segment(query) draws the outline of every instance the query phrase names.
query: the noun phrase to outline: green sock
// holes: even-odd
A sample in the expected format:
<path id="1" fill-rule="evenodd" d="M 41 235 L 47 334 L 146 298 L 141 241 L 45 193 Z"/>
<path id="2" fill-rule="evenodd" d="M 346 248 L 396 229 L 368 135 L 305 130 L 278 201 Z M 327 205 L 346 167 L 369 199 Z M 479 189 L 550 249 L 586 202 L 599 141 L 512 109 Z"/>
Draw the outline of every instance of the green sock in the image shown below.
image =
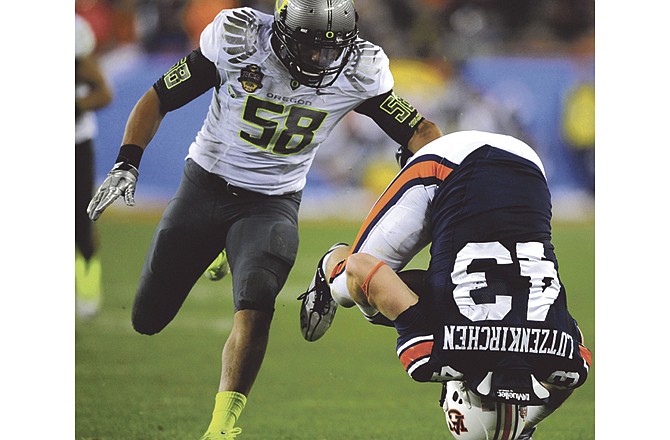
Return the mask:
<path id="1" fill-rule="evenodd" d="M 78 296 L 84 300 L 97 300 L 101 297 L 102 291 L 102 278 L 101 274 L 102 270 L 100 260 L 98 256 L 92 256 L 88 262 L 80 254 L 76 253 L 75 260 L 75 286 Z"/>
<path id="2" fill-rule="evenodd" d="M 232 391 L 225 391 L 216 393 L 215 406 L 212 415 L 212 419 L 208 428 L 208 432 L 215 433 L 219 433 L 233 428 L 243 409 L 247 400 L 246 396 L 240 393 Z"/>

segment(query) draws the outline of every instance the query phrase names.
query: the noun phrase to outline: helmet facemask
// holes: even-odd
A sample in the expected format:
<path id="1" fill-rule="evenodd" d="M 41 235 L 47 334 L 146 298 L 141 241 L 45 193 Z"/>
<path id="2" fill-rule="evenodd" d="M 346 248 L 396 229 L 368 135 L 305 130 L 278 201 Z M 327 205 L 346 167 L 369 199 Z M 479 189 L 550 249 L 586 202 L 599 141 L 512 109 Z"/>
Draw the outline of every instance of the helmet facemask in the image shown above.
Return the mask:
<path id="1" fill-rule="evenodd" d="M 289 72 L 299 83 L 306 86 L 316 88 L 326 87 L 332 85 L 346 65 L 350 58 L 358 35 L 358 30 L 356 25 L 357 17 L 352 4 L 351 11 L 339 15 L 341 23 L 334 23 L 336 15 L 326 9 L 322 11 L 317 8 L 308 9 L 295 2 L 286 2 L 284 7 L 275 13 L 275 21 L 273 25 L 273 49 Z M 346 15 L 350 15 L 345 21 L 341 18 Z M 296 26 L 291 27 L 289 23 Z"/>

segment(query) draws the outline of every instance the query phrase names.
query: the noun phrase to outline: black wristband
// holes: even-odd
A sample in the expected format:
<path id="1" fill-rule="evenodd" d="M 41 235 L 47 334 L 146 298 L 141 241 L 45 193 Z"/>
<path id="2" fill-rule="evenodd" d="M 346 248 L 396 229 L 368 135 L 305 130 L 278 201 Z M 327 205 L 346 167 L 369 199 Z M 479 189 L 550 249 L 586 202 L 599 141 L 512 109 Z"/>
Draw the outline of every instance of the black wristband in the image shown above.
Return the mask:
<path id="1" fill-rule="evenodd" d="M 123 162 L 127 163 L 138 169 L 140 162 L 144 149 L 137 145 L 133 144 L 125 144 L 120 147 L 120 149 L 115 163 Z"/>

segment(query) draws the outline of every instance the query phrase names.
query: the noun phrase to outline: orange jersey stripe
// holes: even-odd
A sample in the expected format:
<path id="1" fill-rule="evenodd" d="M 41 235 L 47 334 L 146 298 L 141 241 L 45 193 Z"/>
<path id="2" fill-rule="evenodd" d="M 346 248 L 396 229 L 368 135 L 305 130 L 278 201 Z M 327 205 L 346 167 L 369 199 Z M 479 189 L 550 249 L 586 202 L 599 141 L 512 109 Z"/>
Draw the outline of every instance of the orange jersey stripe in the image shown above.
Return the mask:
<path id="1" fill-rule="evenodd" d="M 413 362 L 418 359 L 430 355 L 432 351 L 433 345 L 433 341 L 424 341 L 407 349 L 401 353 L 399 358 L 406 371 L 409 366 Z"/>
<path id="2" fill-rule="evenodd" d="M 591 367 L 592 363 L 592 354 L 590 350 L 581 344 L 579 344 L 579 349 L 581 357 L 583 358 L 589 367 Z"/>

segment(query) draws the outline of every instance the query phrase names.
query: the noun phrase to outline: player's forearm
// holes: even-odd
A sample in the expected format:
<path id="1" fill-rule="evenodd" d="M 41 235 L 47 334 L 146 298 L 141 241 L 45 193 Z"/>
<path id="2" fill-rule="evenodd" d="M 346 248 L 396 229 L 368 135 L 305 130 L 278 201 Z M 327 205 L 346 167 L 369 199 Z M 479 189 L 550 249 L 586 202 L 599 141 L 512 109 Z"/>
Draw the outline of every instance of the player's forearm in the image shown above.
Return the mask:
<path id="1" fill-rule="evenodd" d="M 76 106 L 81 111 L 94 111 L 100 109 L 109 105 L 112 99 L 112 94 L 110 89 L 104 84 L 98 84 L 93 87 L 88 95 L 80 98 L 76 98 Z"/>
<path id="2" fill-rule="evenodd" d="M 140 146 L 141 148 L 145 148 L 153 138 L 159 127 L 164 116 L 160 111 L 160 105 L 158 97 L 154 89 L 150 88 L 139 100 L 131 112 L 126 125 L 124 134 L 122 144 L 131 144 Z"/>
<path id="3" fill-rule="evenodd" d="M 421 148 L 428 143 L 444 135 L 439 127 L 431 121 L 424 119 L 418 126 L 416 131 L 410 139 L 406 147 L 413 153 L 415 153 Z"/>
<path id="4" fill-rule="evenodd" d="M 96 60 L 93 56 L 89 56 L 77 60 L 75 70 L 75 78 L 77 83 L 87 84 L 89 88 L 86 96 L 76 97 L 76 106 L 79 111 L 93 111 L 104 107 L 110 104 L 113 97 L 110 85 L 107 82 Z"/>

